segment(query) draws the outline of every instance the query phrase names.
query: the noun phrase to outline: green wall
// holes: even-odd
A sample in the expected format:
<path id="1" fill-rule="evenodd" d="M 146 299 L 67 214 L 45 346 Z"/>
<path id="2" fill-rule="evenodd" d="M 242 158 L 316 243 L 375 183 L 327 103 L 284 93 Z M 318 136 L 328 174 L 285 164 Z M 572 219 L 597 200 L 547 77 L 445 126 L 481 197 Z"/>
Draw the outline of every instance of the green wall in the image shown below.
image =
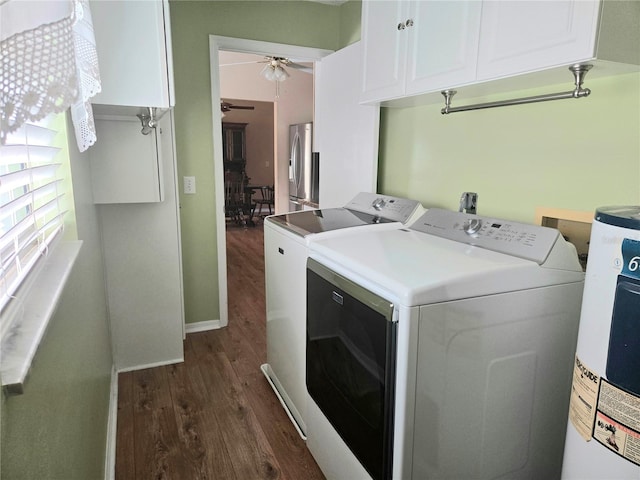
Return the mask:
<path id="1" fill-rule="evenodd" d="M 175 115 L 178 176 L 195 176 L 197 180 L 197 194 L 184 196 L 180 191 L 185 305 L 185 318 L 187 323 L 219 319 L 219 310 L 216 232 L 216 213 L 222 213 L 222 206 L 216 212 L 214 200 L 213 153 L 210 82 L 209 34 L 336 50 L 340 45 L 340 38 L 344 37 L 347 42 L 354 36 L 350 30 L 352 22 L 347 21 L 345 26 L 340 24 L 341 7 L 305 1 L 199 1 L 171 0 L 170 5 L 176 98 Z M 354 7 L 349 5 L 351 15 Z"/>
<path id="2" fill-rule="evenodd" d="M 70 150 L 75 206 L 75 223 L 72 216 L 67 217 L 71 222 L 66 228 L 66 237 L 83 239 L 83 245 L 56 312 L 36 356 L 22 395 L 6 397 L 2 394 L 1 462 L 0 475 L 4 480 L 74 480 L 104 479 L 104 472 L 112 359 L 107 317 L 99 232 L 96 214 L 91 195 L 88 158 L 79 154 L 73 145 Z"/>
<path id="3" fill-rule="evenodd" d="M 379 192 L 415 198 L 426 205 L 457 209 L 460 192 L 475 191 L 479 193 L 479 213 L 533 222 L 536 206 L 588 211 L 605 204 L 640 203 L 640 81 L 638 73 L 605 79 L 587 79 L 585 85 L 594 91 L 589 98 L 453 114 L 442 117 L 439 105 L 397 109 L 381 108 Z M 176 97 L 176 136 L 179 176 L 197 176 L 198 195 L 181 196 L 181 212 L 186 323 L 219 319 L 213 169 L 213 155 L 208 36 L 212 34 L 337 50 L 359 39 L 361 1 L 353 0 L 338 7 L 303 1 L 265 2 L 212 2 L 171 0 L 171 11 Z M 504 92 L 499 99 L 568 90 L 568 85 L 541 87 L 527 92 Z M 499 97 L 488 97 L 479 100 L 488 101 Z"/>
<path id="4" fill-rule="evenodd" d="M 340 6 L 340 20 L 339 43 L 338 49 L 343 48 L 359 40 L 361 36 L 361 18 L 362 0 L 350 0 Z"/>
<path id="5" fill-rule="evenodd" d="M 592 90 L 591 96 L 585 99 L 559 101 L 457 113 L 444 116 L 440 113 L 442 104 L 400 109 L 382 108 L 381 120 L 379 188 L 381 192 L 418 199 L 425 205 L 457 209 L 460 195 L 465 190 L 479 193 L 479 213 L 527 222 L 534 222 L 536 207 L 552 207 L 591 212 L 598 206 L 621 204 L 640 204 L 640 74 L 627 74 L 603 79 L 586 79 L 585 86 Z M 569 90 L 569 84 L 543 87 L 530 91 L 512 92 L 476 100 L 487 101 Z M 459 105 L 475 103 L 473 99 L 459 101 Z"/>

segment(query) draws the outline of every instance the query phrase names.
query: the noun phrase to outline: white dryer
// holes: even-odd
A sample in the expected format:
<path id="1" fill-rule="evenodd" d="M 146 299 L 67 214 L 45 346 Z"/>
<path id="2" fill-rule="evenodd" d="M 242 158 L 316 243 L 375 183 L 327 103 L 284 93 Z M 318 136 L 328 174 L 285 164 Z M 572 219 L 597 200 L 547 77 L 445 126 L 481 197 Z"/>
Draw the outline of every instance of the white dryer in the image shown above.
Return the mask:
<path id="1" fill-rule="evenodd" d="M 307 319 L 307 445 L 328 479 L 437 479 L 558 478 L 560 474 L 574 350 L 576 341 L 584 277 L 574 246 L 566 242 L 558 230 L 431 208 L 409 228 L 355 233 L 345 237 L 320 239 L 309 245 Z"/>
<path id="2" fill-rule="evenodd" d="M 353 231 L 375 231 L 400 227 L 418 219 L 425 209 L 417 201 L 375 193 L 361 192 L 342 208 L 335 208 L 301 211 L 266 217 L 264 225 L 267 337 L 267 363 L 261 366 L 263 371 L 301 436 L 305 438 L 306 426 L 305 347 L 306 286 L 306 264 L 309 244 L 317 239 L 349 235 Z"/>

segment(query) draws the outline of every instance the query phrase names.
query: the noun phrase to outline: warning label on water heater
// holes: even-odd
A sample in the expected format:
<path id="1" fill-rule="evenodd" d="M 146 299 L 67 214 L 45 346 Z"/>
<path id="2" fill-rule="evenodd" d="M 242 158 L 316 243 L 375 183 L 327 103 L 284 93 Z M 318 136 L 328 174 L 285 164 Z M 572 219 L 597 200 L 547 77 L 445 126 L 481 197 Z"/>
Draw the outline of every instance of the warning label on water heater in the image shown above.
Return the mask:
<path id="1" fill-rule="evenodd" d="M 582 363 L 576 355 L 575 359 L 570 404 L 569 419 L 578 432 L 586 441 L 590 441 L 593 429 L 600 382 L 600 377 Z"/>
<path id="2" fill-rule="evenodd" d="M 593 430 L 593 438 L 603 445 L 617 454 L 640 466 L 640 398 L 616 387 L 602 378 L 595 422 Z"/>

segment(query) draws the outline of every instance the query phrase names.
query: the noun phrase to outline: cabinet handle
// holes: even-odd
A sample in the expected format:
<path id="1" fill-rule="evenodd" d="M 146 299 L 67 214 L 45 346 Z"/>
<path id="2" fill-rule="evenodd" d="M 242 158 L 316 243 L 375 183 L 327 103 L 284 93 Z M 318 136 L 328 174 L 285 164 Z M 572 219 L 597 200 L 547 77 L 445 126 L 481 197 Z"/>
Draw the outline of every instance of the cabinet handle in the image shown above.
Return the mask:
<path id="1" fill-rule="evenodd" d="M 414 23 L 413 19 L 407 19 L 407 21 L 405 23 L 406 27 L 411 27 L 415 24 Z"/>
<path id="2" fill-rule="evenodd" d="M 405 28 L 405 24 L 403 23 L 398 23 L 397 28 L 397 30 L 404 30 Z"/>

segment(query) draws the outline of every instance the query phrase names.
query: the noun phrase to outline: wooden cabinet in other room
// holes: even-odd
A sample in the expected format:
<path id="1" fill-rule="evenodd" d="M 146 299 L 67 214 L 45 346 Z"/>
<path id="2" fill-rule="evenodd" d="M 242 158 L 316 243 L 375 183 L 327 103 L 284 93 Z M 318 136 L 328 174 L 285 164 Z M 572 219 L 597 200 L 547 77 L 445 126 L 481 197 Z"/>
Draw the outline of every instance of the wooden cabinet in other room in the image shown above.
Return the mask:
<path id="1" fill-rule="evenodd" d="M 236 123 L 226 122 L 222 124 L 222 130 L 224 170 L 228 171 L 243 172 L 246 164 L 246 123 Z"/>
<path id="2" fill-rule="evenodd" d="M 175 105 L 169 10 L 168 0 L 90 0 L 90 6 L 92 15 L 102 87 L 102 91 L 91 100 L 95 104 L 168 108 Z"/>

